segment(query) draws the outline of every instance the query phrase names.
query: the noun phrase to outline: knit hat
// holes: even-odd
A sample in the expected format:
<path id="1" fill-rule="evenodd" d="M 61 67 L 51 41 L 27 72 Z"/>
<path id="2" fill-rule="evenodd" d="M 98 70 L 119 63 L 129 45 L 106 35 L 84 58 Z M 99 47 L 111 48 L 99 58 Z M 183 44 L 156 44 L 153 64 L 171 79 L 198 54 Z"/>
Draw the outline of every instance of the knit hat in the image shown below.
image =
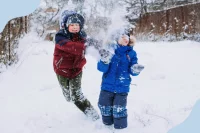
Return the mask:
<path id="1" fill-rule="evenodd" d="M 115 30 L 117 31 L 113 33 L 115 34 L 112 34 L 112 39 L 116 41 L 117 43 L 119 39 L 124 35 L 126 36 L 129 41 L 128 45 L 130 46 L 134 46 L 136 40 L 134 36 L 132 35 L 130 35 L 130 30 L 125 28 L 121 29 Z"/>
<path id="2" fill-rule="evenodd" d="M 60 28 L 63 29 L 68 29 L 66 28 L 70 25 L 69 24 L 73 23 L 77 23 L 79 24 L 81 29 L 83 28 L 85 20 L 84 22 L 84 20 L 83 16 L 73 11 L 70 11 L 66 10 L 62 12 L 60 20 Z"/>
<path id="3" fill-rule="evenodd" d="M 83 25 L 80 19 L 80 15 L 79 17 L 78 14 L 75 14 L 71 16 L 67 19 L 66 26 L 67 28 L 70 24 L 77 23 L 80 25 L 81 28 Z"/>

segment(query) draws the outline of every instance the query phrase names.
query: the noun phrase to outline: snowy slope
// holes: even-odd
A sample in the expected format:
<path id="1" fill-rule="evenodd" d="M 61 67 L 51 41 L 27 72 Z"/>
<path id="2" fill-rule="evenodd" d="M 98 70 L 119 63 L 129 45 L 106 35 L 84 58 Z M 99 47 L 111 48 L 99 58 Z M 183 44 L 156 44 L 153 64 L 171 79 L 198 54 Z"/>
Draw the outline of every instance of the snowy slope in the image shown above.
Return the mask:
<path id="1" fill-rule="evenodd" d="M 20 45 L 18 50 L 20 62 L 0 75 L 0 132 L 5 133 L 80 133 L 84 132 L 89 133 L 109 133 L 112 131 L 101 124 L 101 120 L 94 122 L 89 120 L 72 104 L 65 101 L 53 70 L 52 62 L 54 46 L 53 42 L 42 41 L 30 33 L 30 34 L 20 41 Z M 200 64 L 199 60 L 200 52 L 200 43 L 188 41 L 166 43 L 162 42 L 138 42 L 135 48 L 138 54 L 139 62 L 145 65 L 145 70 L 137 77 L 133 77 L 131 88 L 128 98 L 128 128 L 122 132 L 131 133 L 166 133 L 171 128 L 184 121 L 191 111 L 194 104 L 200 97 L 200 83 L 197 82 L 200 77 Z M 97 104 L 101 80 L 101 73 L 96 70 L 96 59 L 87 54 L 87 63 L 84 69 L 82 83 L 83 92 L 97 110 Z"/>

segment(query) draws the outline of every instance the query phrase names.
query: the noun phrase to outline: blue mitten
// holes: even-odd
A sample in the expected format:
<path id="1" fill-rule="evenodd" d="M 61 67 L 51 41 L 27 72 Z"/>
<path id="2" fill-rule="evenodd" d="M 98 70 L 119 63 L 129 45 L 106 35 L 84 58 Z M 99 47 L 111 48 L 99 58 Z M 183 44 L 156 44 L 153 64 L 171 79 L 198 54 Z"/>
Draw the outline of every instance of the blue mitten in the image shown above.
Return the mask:
<path id="1" fill-rule="evenodd" d="M 132 73 L 139 74 L 144 68 L 144 66 L 139 64 L 135 64 L 131 66 L 131 69 Z"/>

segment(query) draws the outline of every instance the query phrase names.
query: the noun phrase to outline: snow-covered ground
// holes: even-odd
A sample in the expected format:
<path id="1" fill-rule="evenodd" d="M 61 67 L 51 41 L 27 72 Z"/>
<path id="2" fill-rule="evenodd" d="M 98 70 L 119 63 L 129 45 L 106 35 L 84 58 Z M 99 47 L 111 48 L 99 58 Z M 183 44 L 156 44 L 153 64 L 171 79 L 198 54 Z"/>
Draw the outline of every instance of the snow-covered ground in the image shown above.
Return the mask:
<path id="1" fill-rule="evenodd" d="M 54 46 L 52 42 L 43 41 L 30 34 L 20 41 L 20 45 L 18 50 L 20 61 L 14 66 L 10 68 L 0 76 L 0 132 L 3 133 L 81 133 L 111 133 L 112 131 L 102 125 L 101 120 L 94 122 L 88 119 L 71 103 L 66 102 L 60 88 L 54 72 L 52 63 Z M 200 64 L 199 60 L 200 54 L 200 43 L 187 41 L 169 43 L 165 42 L 138 42 L 134 49 L 138 52 L 139 63 L 145 65 L 144 71 L 137 77 L 132 78 L 131 90 L 128 97 L 128 128 L 121 132 L 132 133 L 167 133 L 168 130 L 185 120 L 191 111 L 194 104 L 200 97 L 200 82 L 197 81 L 200 79 Z M 102 73 L 98 72 L 96 68 L 96 59 L 87 54 L 87 63 L 83 71 L 82 87 L 85 95 L 98 110 L 97 105 Z"/>

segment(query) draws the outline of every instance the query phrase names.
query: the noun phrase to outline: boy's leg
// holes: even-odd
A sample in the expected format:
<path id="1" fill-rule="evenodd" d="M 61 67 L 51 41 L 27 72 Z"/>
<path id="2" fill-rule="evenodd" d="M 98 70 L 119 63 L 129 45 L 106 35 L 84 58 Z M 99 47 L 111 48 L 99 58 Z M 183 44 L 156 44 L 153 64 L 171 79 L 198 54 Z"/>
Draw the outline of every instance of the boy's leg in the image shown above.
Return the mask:
<path id="1" fill-rule="evenodd" d="M 127 126 L 127 111 L 126 107 L 127 103 L 127 97 L 128 93 L 117 93 L 114 98 L 113 112 L 114 122 L 114 127 L 115 129 L 119 129 L 126 128 Z"/>
<path id="2" fill-rule="evenodd" d="M 62 89 L 63 94 L 65 98 L 68 102 L 71 100 L 69 86 L 69 80 L 66 78 L 62 76 L 57 74 L 57 77 L 60 85 Z"/>
<path id="3" fill-rule="evenodd" d="M 106 125 L 112 125 L 113 123 L 113 103 L 114 93 L 102 90 L 101 90 L 98 103 L 98 106 L 101 112 L 102 118 L 103 123 Z"/>
<path id="4" fill-rule="evenodd" d="M 69 83 L 69 87 L 71 91 L 71 98 L 75 105 L 84 113 L 89 117 L 92 117 L 93 120 L 95 120 L 99 118 L 99 116 L 97 112 L 93 107 L 89 101 L 83 94 L 81 90 L 81 84 L 82 74 L 81 72 L 78 76 L 72 79 L 70 79 Z"/>

